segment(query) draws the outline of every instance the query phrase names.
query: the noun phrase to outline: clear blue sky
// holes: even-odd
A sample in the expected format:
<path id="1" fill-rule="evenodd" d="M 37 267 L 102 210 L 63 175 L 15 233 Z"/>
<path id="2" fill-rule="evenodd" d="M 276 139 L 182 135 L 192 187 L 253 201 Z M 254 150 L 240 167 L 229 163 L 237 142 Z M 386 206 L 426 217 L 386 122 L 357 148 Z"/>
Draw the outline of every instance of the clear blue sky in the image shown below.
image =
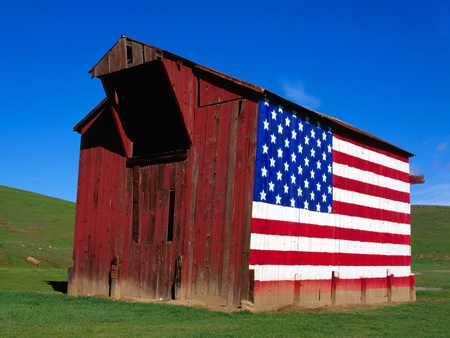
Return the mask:
<path id="1" fill-rule="evenodd" d="M 105 96 L 100 81 L 89 77 L 88 72 L 119 38 L 121 34 L 159 47 L 201 64 L 265 88 L 297 103 L 340 119 L 377 136 L 415 154 L 411 161 L 411 173 L 425 175 L 426 184 L 411 186 L 412 204 L 450 205 L 450 1 L 379 0 L 375 1 L 292 1 L 105 1 L 17 1 L 0 1 L 0 27 L 2 32 L 0 60 L 0 136 L 0 184 L 73 201 L 76 197 L 79 147 L 80 136 L 71 129 Z"/>

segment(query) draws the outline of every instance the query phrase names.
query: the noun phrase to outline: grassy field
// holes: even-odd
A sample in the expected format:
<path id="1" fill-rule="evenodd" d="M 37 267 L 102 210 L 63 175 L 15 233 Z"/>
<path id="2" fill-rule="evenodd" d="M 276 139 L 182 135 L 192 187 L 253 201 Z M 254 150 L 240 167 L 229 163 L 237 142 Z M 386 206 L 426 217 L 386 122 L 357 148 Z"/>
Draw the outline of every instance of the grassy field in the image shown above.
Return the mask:
<path id="1" fill-rule="evenodd" d="M 302 312 L 251 313 L 246 311 L 231 313 L 216 312 L 203 309 L 156 303 L 132 303 L 105 299 L 81 297 L 69 297 L 57 291 L 67 282 L 67 268 L 71 265 L 73 225 L 75 207 L 73 203 L 0 186 L 0 337 L 43 337 L 54 336 L 85 337 L 178 336 L 182 337 L 237 336 L 241 337 L 356 336 L 448 336 L 450 332 L 450 322 L 447 317 L 450 312 L 450 247 L 447 234 L 450 230 L 450 207 L 412 206 L 412 240 L 413 270 L 416 274 L 417 302 L 387 306 Z M 28 261 L 29 256 L 40 262 L 36 264 Z"/>

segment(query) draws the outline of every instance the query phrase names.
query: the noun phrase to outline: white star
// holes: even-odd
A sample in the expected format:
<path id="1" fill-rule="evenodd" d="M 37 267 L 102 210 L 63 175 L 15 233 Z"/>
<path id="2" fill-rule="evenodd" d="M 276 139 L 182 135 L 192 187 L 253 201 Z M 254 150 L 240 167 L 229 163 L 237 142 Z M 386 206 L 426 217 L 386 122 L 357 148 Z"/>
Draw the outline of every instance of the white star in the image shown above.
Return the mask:
<path id="1" fill-rule="evenodd" d="M 285 161 L 284 166 L 285 171 L 289 171 L 289 165 L 287 161 L 286 163 Z"/>
<path id="2" fill-rule="evenodd" d="M 314 129 L 311 129 L 311 138 L 315 138 L 315 133 Z"/>
<path id="3" fill-rule="evenodd" d="M 283 113 L 283 110 L 281 106 L 278 108 L 278 112 Z"/>
<path id="4" fill-rule="evenodd" d="M 318 202 L 316 206 L 316 211 L 320 212 L 320 208 L 321 210 L 320 205 Z"/>
<path id="5" fill-rule="evenodd" d="M 298 146 L 298 152 L 301 153 L 302 153 L 303 149 L 302 145 L 300 143 Z"/>
<path id="6" fill-rule="evenodd" d="M 290 143 L 289 139 L 286 139 L 285 142 L 285 147 L 288 148 L 289 148 L 289 143 Z"/>
<path id="7" fill-rule="evenodd" d="M 308 136 L 305 136 L 304 138 L 305 144 L 309 144 L 309 140 Z"/>
<path id="8" fill-rule="evenodd" d="M 270 159 L 270 167 L 275 167 L 275 161 L 273 157 L 271 158 Z"/>
<path id="9" fill-rule="evenodd" d="M 304 186 L 305 188 L 309 188 L 309 182 L 306 178 L 304 181 Z"/>
<path id="10" fill-rule="evenodd" d="M 317 169 L 321 169 L 321 162 L 319 161 L 316 162 Z"/>
<path id="11" fill-rule="evenodd" d="M 276 174 L 277 174 L 277 180 L 282 180 L 282 174 L 279 170 Z"/>
<path id="12" fill-rule="evenodd" d="M 306 157 L 304 158 L 305 166 L 309 166 L 309 159 Z"/>
<path id="13" fill-rule="evenodd" d="M 322 137 L 323 141 L 325 141 L 327 137 L 326 133 L 324 132 L 323 131 Z"/>
<path id="14" fill-rule="evenodd" d="M 322 177 L 323 182 L 326 182 L 326 178 L 327 178 L 325 174 L 323 174 Z"/>
<path id="15" fill-rule="evenodd" d="M 311 152 L 311 157 L 315 157 L 315 150 L 313 149 L 311 149 L 310 154 Z"/>
<path id="16" fill-rule="evenodd" d="M 297 134 L 295 130 L 292 130 L 292 139 L 296 139 L 296 136 Z"/>
<path id="17" fill-rule="evenodd" d="M 286 118 L 285 121 L 285 125 L 289 127 L 290 126 L 290 122 L 289 118 Z"/>
<path id="18" fill-rule="evenodd" d="M 319 139 L 316 140 L 317 146 L 318 147 L 320 148 L 321 146 L 321 140 Z"/>
<path id="19" fill-rule="evenodd" d="M 332 166 L 330 165 L 328 165 L 328 173 L 331 173 L 332 171 Z"/>
<path id="20" fill-rule="evenodd" d="M 291 179 L 291 183 L 294 184 L 296 183 L 296 176 L 295 178 L 294 174 L 292 174 Z"/>
<path id="21" fill-rule="evenodd" d="M 262 172 L 262 177 L 267 177 L 267 170 L 264 166 L 261 170 Z"/>
<path id="22" fill-rule="evenodd" d="M 313 191 L 310 193 L 310 199 L 313 200 L 315 199 L 315 195 Z"/>
<path id="23" fill-rule="evenodd" d="M 332 151 L 331 145 L 329 145 L 327 146 L 328 150 L 328 153 L 331 153 Z"/>
<path id="24" fill-rule="evenodd" d="M 269 106 L 269 102 L 267 101 L 265 101 L 264 104 L 265 106 Z"/>
<path id="25" fill-rule="evenodd" d="M 274 191 L 274 186 L 273 182 L 269 182 L 269 191 Z"/>
<path id="26" fill-rule="evenodd" d="M 284 193 L 286 193 L 287 194 L 289 190 L 289 187 L 286 183 L 284 186 Z"/>
<path id="27" fill-rule="evenodd" d="M 309 205 L 308 201 L 304 201 L 304 209 L 309 209 Z"/>
<path id="28" fill-rule="evenodd" d="M 324 152 L 323 151 L 322 156 L 323 161 L 327 160 L 326 159 L 326 153 Z"/>
<path id="29" fill-rule="evenodd" d="M 266 200 L 266 194 L 263 190 L 260 194 L 260 200 Z"/>
<path id="30" fill-rule="evenodd" d="M 315 177 L 315 171 L 313 170 L 311 170 L 310 173 L 312 179 L 316 178 Z"/>
<path id="31" fill-rule="evenodd" d="M 281 158 L 282 158 L 283 154 L 283 152 L 281 148 L 280 147 L 277 151 L 278 153 L 278 157 Z"/>
<path id="32" fill-rule="evenodd" d="M 291 203 L 291 207 L 295 207 L 295 201 L 293 197 L 290 201 Z"/>
<path id="33" fill-rule="evenodd" d="M 302 191 L 300 187 L 297 189 L 298 196 L 302 196 Z"/>
<path id="34" fill-rule="evenodd" d="M 291 156 L 291 160 L 292 162 L 296 162 L 296 157 L 295 153 L 292 153 Z"/>
<path id="35" fill-rule="evenodd" d="M 269 130 L 269 124 L 267 120 L 266 120 L 262 123 L 264 124 L 264 128 L 265 130 Z"/>
<path id="36" fill-rule="evenodd" d="M 276 138 L 275 134 L 271 134 L 271 143 L 276 143 Z"/>
<path id="37" fill-rule="evenodd" d="M 328 205 L 328 213 L 331 213 L 332 212 L 332 208 L 331 205 Z"/>
<path id="38" fill-rule="evenodd" d="M 298 127 L 299 131 L 303 131 L 303 124 L 300 122 L 298 125 Z"/>
<path id="39" fill-rule="evenodd" d="M 322 196 L 322 202 L 326 202 L 326 195 L 325 192 Z"/>
<path id="40" fill-rule="evenodd" d="M 275 120 L 276 120 L 276 113 L 274 109 L 271 113 L 272 115 L 272 119 Z"/>
<path id="41" fill-rule="evenodd" d="M 278 194 L 276 197 L 276 204 L 281 204 L 281 198 Z"/>
<path id="42" fill-rule="evenodd" d="M 320 191 L 321 189 L 321 184 L 319 183 L 317 183 L 316 186 L 317 191 Z"/>
<path id="43" fill-rule="evenodd" d="M 303 170 L 302 166 L 298 166 L 298 174 L 301 175 L 303 171 Z"/>
<path id="44" fill-rule="evenodd" d="M 266 153 L 267 155 L 268 151 L 268 148 L 266 144 L 265 144 L 261 147 L 263 147 L 263 154 Z"/>
<path id="45" fill-rule="evenodd" d="M 328 194 L 332 194 L 332 187 L 330 186 L 328 186 Z"/>
<path id="46" fill-rule="evenodd" d="M 283 128 L 281 124 L 279 125 L 278 126 L 278 133 L 282 134 L 283 132 Z"/>

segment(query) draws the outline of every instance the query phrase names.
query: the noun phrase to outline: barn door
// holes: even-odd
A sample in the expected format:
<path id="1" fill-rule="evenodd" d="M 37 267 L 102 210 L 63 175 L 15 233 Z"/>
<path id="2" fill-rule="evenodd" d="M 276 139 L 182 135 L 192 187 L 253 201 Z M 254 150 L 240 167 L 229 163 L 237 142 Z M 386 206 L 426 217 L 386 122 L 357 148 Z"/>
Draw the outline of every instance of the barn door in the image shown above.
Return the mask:
<path id="1" fill-rule="evenodd" d="M 154 165 L 145 167 L 133 166 L 132 214 L 131 245 L 134 250 L 133 274 L 137 280 L 134 280 L 140 289 L 141 297 L 167 299 L 172 298 L 172 288 L 174 280 L 174 269 L 173 246 L 176 191 L 170 188 L 169 181 L 160 180 L 160 175 L 164 173 L 163 165 Z"/>

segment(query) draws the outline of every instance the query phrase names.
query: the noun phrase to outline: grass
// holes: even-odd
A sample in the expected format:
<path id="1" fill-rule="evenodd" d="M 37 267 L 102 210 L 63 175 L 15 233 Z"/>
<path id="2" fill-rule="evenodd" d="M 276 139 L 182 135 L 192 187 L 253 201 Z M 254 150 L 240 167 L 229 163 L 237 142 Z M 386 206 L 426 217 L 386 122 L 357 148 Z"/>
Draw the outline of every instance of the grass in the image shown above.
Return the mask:
<path id="1" fill-rule="evenodd" d="M 50 336 L 87 337 L 91 336 L 108 337 L 133 337 L 137 336 L 160 337 L 226 337 L 237 336 L 241 337 L 340 336 L 447 336 L 450 331 L 450 322 L 447 317 L 450 312 L 450 247 L 447 239 L 450 228 L 450 207 L 412 206 L 412 269 L 416 274 L 417 302 L 377 307 L 340 309 L 303 312 L 251 313 L 246 311 L 231 313 L 216 312 L 204 309 L 157 303 L 133 303 L 88 297 L 70 297 L 55 291 L 67 281 L 67 268 L 71 266 L 73 223 L 75 207 L 73 203 L 0 186 L 0 337 L 46 337 Z M 39 260 L 41 264 L 35 265 L 25 260 L 30 256 Z"/>

